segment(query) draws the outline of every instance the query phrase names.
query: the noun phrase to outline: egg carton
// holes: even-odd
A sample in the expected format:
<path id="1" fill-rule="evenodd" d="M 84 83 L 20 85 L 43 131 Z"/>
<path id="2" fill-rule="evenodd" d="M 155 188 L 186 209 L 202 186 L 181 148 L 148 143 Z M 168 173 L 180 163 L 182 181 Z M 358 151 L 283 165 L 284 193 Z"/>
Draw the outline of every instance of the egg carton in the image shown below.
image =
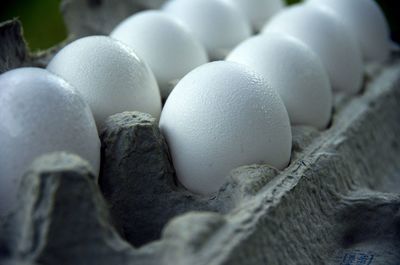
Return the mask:
<path id="1" fill-rule="evenodd" d="M 266 165 L 248 165 L 233 170 L 227 178 L 227 182 L 216 194 L 207 197 L 193 194 L 185 190 L 177 181 L 166 143 L 159 131 L 156 120 L 146 113 L 126 112 L 110 116 L 100 132 L 102 147 L 101 173 L 97 182 L 87 162 L 76 156 L 64 153 L 49 154 L 37 159 L 26 173 L 21 184 L 18 209 L 0 222 L 0 264 L 25 264 L 29 265 L 66 264 L 162 264 L 326 264 L 330 265 L 349 264 L 400 264 L 400 139 L 400 61 L 394 51 L 391 61 L 382 67 L 368 67 L 363 91 L 356 96 L 336 95 L 332 122 L 328 129 L 319 131 L 309 127 L 293 127 L 293 149 L 291 163 L 285 170 L 279 171 Z M 91 34 L 107 34 L 124 17 L 139 10 L 159 7 L 163 1 L 150 1 L 71 0 L 62 2 L 62 10 L 71 35 L 67 41 L 48 51 L 31 55 L 25 44 L 20 23 L 16 20 L 0 23 L 0 72 L 23 66 L 44 66 L 57 50 L 73 39 Z"/>

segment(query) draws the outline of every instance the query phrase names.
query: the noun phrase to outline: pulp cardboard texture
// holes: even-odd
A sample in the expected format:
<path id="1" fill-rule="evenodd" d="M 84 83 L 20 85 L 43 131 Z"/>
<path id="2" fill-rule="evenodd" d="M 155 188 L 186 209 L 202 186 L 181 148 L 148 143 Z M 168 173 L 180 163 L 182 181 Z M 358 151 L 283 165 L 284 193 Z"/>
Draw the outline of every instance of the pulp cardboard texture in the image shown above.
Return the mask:
<path id="1" fill-rule="evenodd" d="M 381 67 L 368 67 L 363 92 L 355 96 L 336 95 L 332 122 L 328 130 L 320 131 L 307 127 L 294 127 L 292 161 L 285 170 L 279 171 L 266 165 L 249 165 L 233 170 L 227 178 L 227 182 L 217 193 L 207 197 L 195 195 L 187 191 L 177 182 L 167 145 L 158 128 L 156 120 L 146 113 L 126 112 L 110 116 L 100 132 L 102 144 L 102 165 L 98 184 L 87 162 L 74 155 L 63 153 L 49 154 L 37 159 L 24 176 L 20 188 L 19 207 L 0 222 L 0 264 L 22 264 L 26 265 L 69 264 L 155 264 L 261 264 L 400 265 L 400 114 L 400 62 L 394 52 L 392 60 Z M 111 29 L 111 24 L 106 25 L 108 16 L 121 19 L 127 11 L 159 6 L 162 1 L 120 1 L 113 5 L 108 1 L 72 1 L 63 2 L 63 11 L 72 34 L 67 42 L 77 37 Z M 31 54 L 25 45 L 18 20 L 0 23 L 0 72 L 23 66 L 44 66 L 58 48 L 39 54 Z"/>

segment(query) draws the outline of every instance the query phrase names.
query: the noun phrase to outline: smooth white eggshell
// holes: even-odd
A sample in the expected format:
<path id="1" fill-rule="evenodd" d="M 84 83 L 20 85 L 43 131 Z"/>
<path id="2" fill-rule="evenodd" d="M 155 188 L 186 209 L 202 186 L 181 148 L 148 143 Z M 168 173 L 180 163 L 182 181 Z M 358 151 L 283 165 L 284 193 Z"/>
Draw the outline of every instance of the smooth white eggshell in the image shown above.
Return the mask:
<path id="1" fill-rule="evenodd" d="M 222 59 L 239 43 L 251 35 L 251 27 L 249 22 L 236 6 L 223 0 L 171 0 L 163 6 L 163 10 L 180 20 L 182 24 L 186 25 L 203 44 L 207 51 L 210 58 L 215 60 Z"/>
<path id="2" fill-rule="evenodd" d="M 280 11 L 284 8 L 285 4 L 282 0 L 225 0 L 230 1 L 237 5 L 238 5 L 239 9 L 243 12 L 250 21 L 254 30 L 257 32 L 261 30 L 264 25 L 272 16 Z"/>
<path id="3" fill-rule="evenodd" d="M 126 45 L 109 37 L 103 36 L 91 36 L 76 40 L 59 51 L 50 62 L 47 68 L 50 71 L 63 78 L 77 89 L 89 104 L 94 115 L 97 125 L 101 126 L 105 119 L 111 115 L 125 111 L 140 111 L 148 113 L 158 118 L 161 111 L 161 101 L 160 94 L 156 80 L 153 74 L 145 62 L 141 59 Z"/>
<path id="4" fill-rule="evenodd" d="M 100 157 L 100 144 L 94 119 L 89 107 L 76 90 L 63 80 L 45 70 L 37 68 L 19 68 L 0 75 L 0 144 L 1 148 L 0 157 L 0 216 L 7 214 L 15 206 L 18 187 L 23 174 L 36 157 L 51 152 L 64 151 L 76 154 L 89 161 L 97 176 L 99 171 Z"/>
<path id="5" fill-rule="evenodd" d="M 225 181 L 225 178 L 231 170 L 239 166 L 255 163 L 266 163 L 280 169 L 286 167 L 290 159 L 292 139 L 289 117 L 281 99 L 275 90 L 271 88 L 261 76 L 252 71 L 247 67 L 233 62 L 219 61 L 201 66 L 193 70 L 180 81 L 170 95 L 163 109 L 160 120 L 160 128 L 168 143 L 178 179 L 188 189 L 195 193 L 208 194 L 217 191 Z"/>
<path id="6" fill-rule="evenodd" d="M 239 63 L 246 65 L 263 76 L 272 87 L 277 90 L 285 105 L 289 115 L 292 125 L 307 125 L 322 129 L 326 127 L 330 120 L 332 108 L 332 93 L 328 75 L 319 58 L 310 48 L 298 40 L 287 35 L 270 33 L 253 37 L 245 41 L 235 48 L 227 58 L 227 60 Z"/>
<path id="7" fill-rule="evenodd" d="M 389 56 L 391 43 L 390 38 L 390 32 L 388 24 L 382 11 L 377 3 L 372 0 L 310 0 L 309 3 L 319 7 L 325 7 L 330 9 L 343 19 L 346 24 L 352 31 L 353 35 L 357 37 L 364 57 L 368 61 L 385 61 Z"/>
<path id="8" fill-rule="evenodd" d="M 352 94 L 357 93 L 360 89 L 362 85 L 363 71 L 362 55 L 356 39 L 340 18 L 333 13 L 306 4 L 302 4 L 287 8 L 273 17 L 263 28 L 263 32 L 275 32 L 287 34 L 299 39 L 307 45 L 319 56 L 329 75 L 331 84 L 334 90 Z"/>
<path id="9" fill-rule="evenodd" d="M 130 46 L 142 59 L 146 61 L 152 70 L 158 82 L 163 98 L 167 97 L 173 87 L 177 82 L 180 79 L 191 70 L 200 65 L 208 62 L 206 50 L 187 28 L 183 26 L 172 17 L 161 11 L 142 11 L 126 19 L 117 26 L 112 32 L 110 36 Z"/>

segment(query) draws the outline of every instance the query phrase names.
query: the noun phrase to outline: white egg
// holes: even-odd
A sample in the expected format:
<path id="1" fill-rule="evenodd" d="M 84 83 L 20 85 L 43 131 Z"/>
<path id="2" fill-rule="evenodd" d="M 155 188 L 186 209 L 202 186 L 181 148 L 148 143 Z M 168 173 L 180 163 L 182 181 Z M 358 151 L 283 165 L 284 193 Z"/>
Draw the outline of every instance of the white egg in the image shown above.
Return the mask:
<path id="1" fill-rule="evenodd" d="M 293 125 L 307 125 L 322 129 L 326 127 L 330 120 L 332 108 L 332 93 L 328 75 L 319 58 L 309 47 L 291 36 L 271 33 L 271 34 L 258 35 L 245 41 L 235 48 L 227 58 L 227 60 L 239 63 L 246 65 L 263 76 L 272 87 L 277 90 L 285 105 L 289 115 L 290 120 Z"/>
<path id="2" fill-rule="evenodd" d="M 51 152 L 64 151 L 76 154 L 90 162 L 97 176 L 99 171 L 100 157 L 100 144 L 94 119 L 89 107 L 78 92 L 65 81 L 43 69 L 35 68 L 19 68 L 0 75 L 0 144 L 1 148 L 0 157 L 0 216 L 3 216 L 15 207 L 18 187 L 23 174 L 36 157 Z"/>
<path id="3" fill-rule="evenodd" d="M 180 81 L 170 95 L 163 109 L 160 120 L 160 128 L 168 143 L 178 179 L 190 191 L 201 194 L 209 194 L 218 190 L 231 170 L 239 166 L 256 163 L 265 163 L 280 169 L 286 167 L 290 159 L 292 138 L 289 117 L 281 99 L 275 90 L 270 87 L 262 77 L 245 66 L 233 62 L 219 61 L 206 64 L 193 70 Z"/>
<path id="4" fill-rule="evenodd" d="M 138 57 L 129 47 L 109 37 L 103 36 L 91 36 L 76 40 L 59 51 L 50 62 L 47 68 L 50 71 L 63 78 L 77 89 L 83 96 L 90 106 L 98 126 L 101 126 L 105 119 L 111 115 L 125 111 L 140 111 L 148 113 L 158 118 L 161 111 L 161 101 L 160 94 L 156 80 L 153 74 L 145 62 Z"/>
<path id="5" fill-rule="evenodd" d="M 361 51 L 355 38 L 339 17 L 337 17 L 334 13 L 304 4 L 287 8 L 272 18 L 264 27 L 263 32 L 275 32 L 287 34 L 299 39 L 307 45 L 319 56 L 329 75 L 331 84 L 334 90 L 352 94 L 357 93 L 362 86 L 363 68 Z"/>
<path id="6" fill-rule="evenodd" d="M 391 44 L 389 27 L 384 15 L 378 4 L 372 0 L 311 0 L 309 3 L 319 7 L 323 7 L 328 8 L 340 16 L 358 39 L 364 58 L 368 61 L 384 61 L 388 58 Z"/>
<path id="7" fill-rule="evenodd" d="M 283 0 L 225 0 L 232 2 L 238 6 L 240 10 L 244 13 L 251 23 L 253 28 L 256 32 L 260 31 L 264 25 L 273 15 L 277 13 L 283 9 L 285 5 Z"/>
<path id="8" fill-rule="evenodd" d="M 183 26 L 172 17 L 160 11 L 142 11 L 126 19 L 114 29 L 110 36 L 130 46 L 151 68 L 156 78 L 163 97 L 166 98 L 176 83 L 180 79 L 191 70 L 200 65 L 208 62 L 207 54 L 205 49 L 202 45 L 191 33 L 187 28 Z"/>
<path id="9" fill-rule="evenodd" d="M 170 14 L 180 20 L 182 24 L 186 25 L 200 41 L 205 47 L 210 58 L 214 60 L 222 59 L 239 43 L 251 35 L 251 27 L 249 22 L 236 6 L 223 0 L 171 0 L 163 7 L 164 11 Z"/>

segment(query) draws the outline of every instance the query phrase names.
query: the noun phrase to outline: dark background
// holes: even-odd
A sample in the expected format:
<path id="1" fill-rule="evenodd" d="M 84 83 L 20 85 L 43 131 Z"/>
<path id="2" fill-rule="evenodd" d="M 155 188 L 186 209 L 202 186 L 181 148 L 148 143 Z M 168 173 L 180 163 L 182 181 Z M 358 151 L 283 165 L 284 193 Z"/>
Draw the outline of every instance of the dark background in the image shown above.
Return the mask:
<path id="1" fill-rule="evenodd" d="M 24 35 L 31 49 L 35 51 L 41 49 L 46 49 L 60 42 L 66 38 L 67 32 L 59 8 L 60 0 L 24 0 L 2 1 L 0 0 L 0 22 L 17 17 L 21 20 L 24 30 Z"/>
<path id="2" fill-rule="evenodd" d="M 67 31 L 63 22 L 59 9 L 60 0 L 24 0 L 4 1 L 0 1 L 0 22 L 17 17 L 22 21 L 24 29 L 24 34 L 32 51 L 36 51 L 42 49 L 46 49 L 60 42 L 66 38 Z M 399 0 L 378 0 L 377 1 L 384 11 L 391 27 L 392 35 L 392 39 L 399 43 L 400 41 L 400 34 L 399 23 L 400 9 L 396 5 L 396 1 L 399 5 Z M 300 0 L 285 0 L 290 4 L 298 2 Z"/>

